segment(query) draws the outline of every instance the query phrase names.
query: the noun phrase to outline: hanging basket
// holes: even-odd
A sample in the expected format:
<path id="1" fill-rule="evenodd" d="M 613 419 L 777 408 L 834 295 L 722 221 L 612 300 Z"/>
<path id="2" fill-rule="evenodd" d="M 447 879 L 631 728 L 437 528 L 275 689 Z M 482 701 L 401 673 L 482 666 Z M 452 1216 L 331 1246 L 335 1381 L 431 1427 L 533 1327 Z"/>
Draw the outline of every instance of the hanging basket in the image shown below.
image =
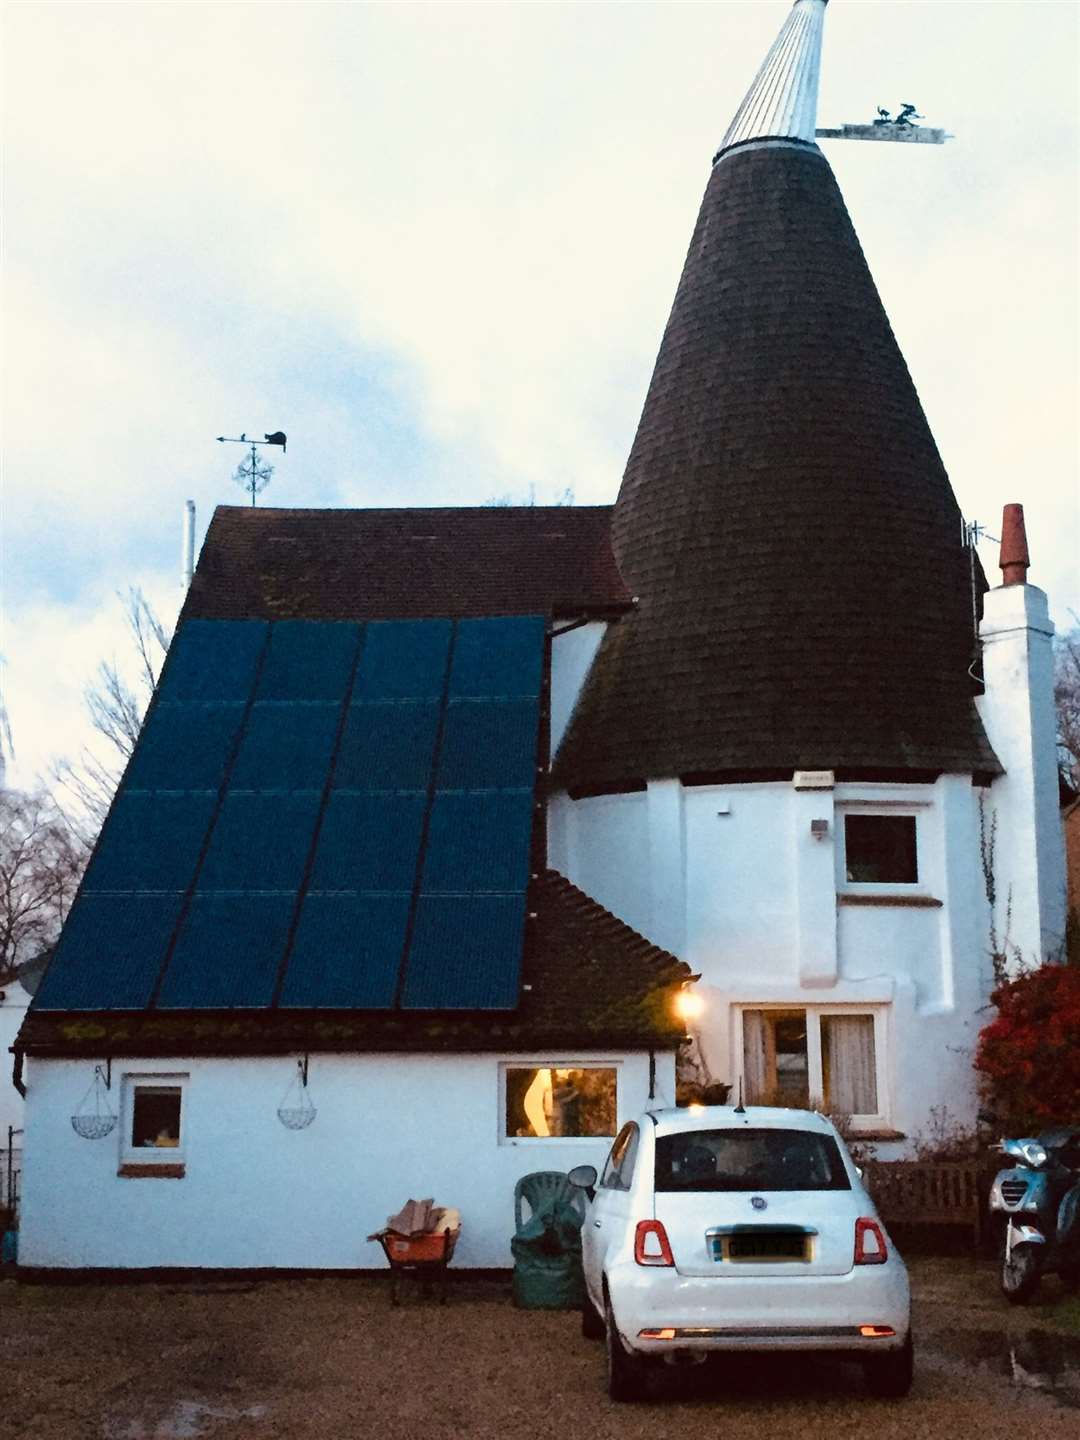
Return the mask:
<path id="1" fill-rule="evenodd" d="M 308 1127 L 316 1119 L 317 1110 L 310 1098 L 307 1087 L 307 1057 L 297 1062 L 297 1071 L 277 1111 L 278 1120 L 288 1129 L 297 1131 Z"/>
<path id="2" fill-rule="evenodd" d="M 103 1138 L 110 1134 L 117 1124 L 117 1117 L 113 1115 L 91 1115 L 75 1115 L 71 1117 L 71 1124 L 76 1134 L 85 1139 L 94 1140 Z"/>
<path id="3" fill-rule="evenodd" d="M 279 1107 L 277 1111 L 278 1118 L 285 1127 L 292 1130 L 298 1130 L 308 1127 L 314 1120 L 318 1110 L 311 1104 L 307 1107 Z"/>
<path id="4" fill-rule="evenodd" d="M 78 1112 L 71 1117 L 72 1128 L 82 1139 L 95 1140 L 105 1138 L 117 1125 L 117 1115 L 111 1110 L 108 1099 L 110 1084 L 100 1066 L 95 1066 L 93 1080 L 80 1105 Z"/>

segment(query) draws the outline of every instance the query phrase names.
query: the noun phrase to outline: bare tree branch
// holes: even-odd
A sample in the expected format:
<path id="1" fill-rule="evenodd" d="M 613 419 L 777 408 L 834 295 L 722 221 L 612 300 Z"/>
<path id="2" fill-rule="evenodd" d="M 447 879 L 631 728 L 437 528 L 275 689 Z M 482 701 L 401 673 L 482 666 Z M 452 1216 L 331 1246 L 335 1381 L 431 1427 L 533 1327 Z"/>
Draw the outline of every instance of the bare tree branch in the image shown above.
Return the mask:
<path id="1" fill-rule="evenodd" d="M 130 684 L 116 659 L 101 660 L 94 680 L 85 688 L 84 699 L 90 723 L 116 756 L 114 763 L 105 762 L 85 746 L 77 757 L 54 763 L 50 778 L 70 800 L 69 817 L 84 839 L 91 840 L 104 820 L 123 769 L 133 752 L 171 637 L 139 587 L 130 587 L 126 593 L 118 592 L 132 646 L 135 675 Z"/>
<path id="2" fill-rule="evenodd" d="M 44 791 L 22 792 L 3 789 L 0 793 L 0 988 L 12 981 L 19 966 L 55 941 L 85 865 L 86 850 L 50 797 Z"/>
<path id="3" fill-rule="evenodd" d="M 1055 643 L 1055 701 L 1057 714 L 1059 761 L 1063 777 L 1075 791 L 1080 791 L 1080 624 L 1069 632 L 1059 635 Z"/>

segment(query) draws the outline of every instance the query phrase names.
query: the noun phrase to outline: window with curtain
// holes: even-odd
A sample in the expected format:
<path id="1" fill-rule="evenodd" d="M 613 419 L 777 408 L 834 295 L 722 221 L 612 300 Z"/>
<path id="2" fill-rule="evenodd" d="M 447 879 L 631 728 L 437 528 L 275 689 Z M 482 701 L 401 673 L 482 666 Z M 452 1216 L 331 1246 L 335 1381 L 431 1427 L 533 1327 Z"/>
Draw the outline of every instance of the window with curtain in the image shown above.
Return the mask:
<path id="1" fill-rule="evenodd" d="M 827 1113 L 852 1117 L 881 1117 L 885 1109 L 877 1081 L 878 1054 L 874 1014 L 870 1013 L 822 1013 L 814 1009 L 742 1009 L 743 1097 L 746 1103 L 796 1107 L 823 1107 Z"/>
<path id="2" fill-rule="evenodd" d="M 878 1114 L 874 1021 L 871 1015 L 827 1015 L 821 1017 L 821 1053 L 825 1104 L 828 1112 L 849 1115 Z"/>

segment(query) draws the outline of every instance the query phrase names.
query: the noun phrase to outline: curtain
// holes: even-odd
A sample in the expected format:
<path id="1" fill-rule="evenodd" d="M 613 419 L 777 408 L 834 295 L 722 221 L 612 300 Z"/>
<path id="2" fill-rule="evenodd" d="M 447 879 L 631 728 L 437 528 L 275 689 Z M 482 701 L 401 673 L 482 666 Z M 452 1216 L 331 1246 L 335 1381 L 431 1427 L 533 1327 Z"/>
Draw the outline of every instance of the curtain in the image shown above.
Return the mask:
<path id="1" fill-rule="evenodd" d="M 873 1017 L 868 1015 L 822 1016 L 822 1056 L 825 1075 L 826 1107 L 831 1114 L 852 1115 L 873 1115 L 879 1113 L 877 1091 Z"/>
<path id="2" fill-rule="evenodd" d="M 764 1012 L 745 1009 L 742 1013 L 743 1033 L 743 1060 L 744 1102 L 753 1104 L 765 1102 L 770 1086 L 767 1041 L 767 1027 Z"/>

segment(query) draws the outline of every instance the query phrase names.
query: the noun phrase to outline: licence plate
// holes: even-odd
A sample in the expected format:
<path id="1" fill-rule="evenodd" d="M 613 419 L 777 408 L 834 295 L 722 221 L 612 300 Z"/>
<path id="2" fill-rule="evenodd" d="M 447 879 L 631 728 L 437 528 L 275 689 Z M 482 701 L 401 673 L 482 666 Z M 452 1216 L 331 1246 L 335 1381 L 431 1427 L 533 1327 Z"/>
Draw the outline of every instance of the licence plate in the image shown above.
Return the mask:
<path id="1" fill-rule="evenodd" d="M 756 1234 L 746 1233 L 710 1237 L 713 1258 L 734 1262 L 808 1261 L 810 1257 L 810 1236 L 798 1231 Z M 719 1255 L 716 1246 L 717 1239 L 721 1242 Z"/>

